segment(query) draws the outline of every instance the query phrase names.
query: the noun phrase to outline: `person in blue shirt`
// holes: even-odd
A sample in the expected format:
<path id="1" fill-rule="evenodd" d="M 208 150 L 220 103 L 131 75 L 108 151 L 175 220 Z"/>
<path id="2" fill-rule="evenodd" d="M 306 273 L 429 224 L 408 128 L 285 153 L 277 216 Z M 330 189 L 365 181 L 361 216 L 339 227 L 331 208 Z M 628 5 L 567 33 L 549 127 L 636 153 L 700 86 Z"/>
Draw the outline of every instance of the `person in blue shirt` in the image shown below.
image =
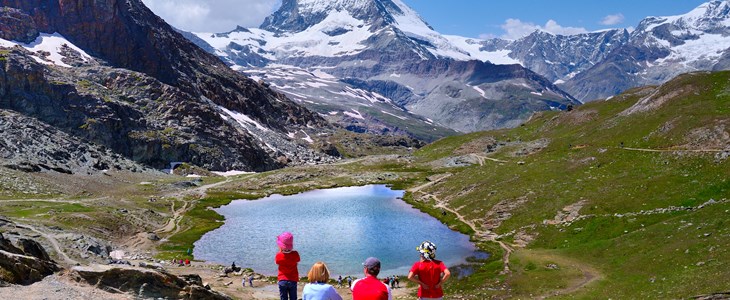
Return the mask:
<path id="1" fill-rule="evenodd" d="M 308 273 L 308 277 L 309 283 L 304 286 L 303 293 L 303 300 L 342 300 L 342 297 L 337 292 L 333 286 L 328 283 L 330 276 L 329 270 L 324 262 L 316 262 L 312 267 Z"/>

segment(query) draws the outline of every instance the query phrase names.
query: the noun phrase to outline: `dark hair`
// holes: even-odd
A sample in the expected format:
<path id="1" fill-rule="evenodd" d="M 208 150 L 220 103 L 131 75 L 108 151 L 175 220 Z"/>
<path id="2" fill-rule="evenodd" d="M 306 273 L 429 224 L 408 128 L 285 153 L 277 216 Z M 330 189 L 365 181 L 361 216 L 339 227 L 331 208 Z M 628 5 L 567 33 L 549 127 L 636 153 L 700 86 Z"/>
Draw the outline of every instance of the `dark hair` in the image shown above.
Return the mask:
<path id="1" fill-rule="evenodd" d="M 375 266 L 371 268 L 365 268 L 367 269 L 367 273 L 371 275 L 376 276 L 379 274 L 380 270 L 380 266 Z"/>

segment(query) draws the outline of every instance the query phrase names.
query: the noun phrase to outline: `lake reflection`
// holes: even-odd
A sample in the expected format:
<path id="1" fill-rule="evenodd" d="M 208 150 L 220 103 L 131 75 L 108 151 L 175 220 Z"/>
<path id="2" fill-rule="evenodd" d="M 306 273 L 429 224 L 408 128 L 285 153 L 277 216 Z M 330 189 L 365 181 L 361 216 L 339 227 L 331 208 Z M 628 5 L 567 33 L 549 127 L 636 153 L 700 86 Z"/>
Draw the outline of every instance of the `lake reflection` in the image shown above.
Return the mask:
<path id="1" fill-rule="evenodd" d="M 195 258 L 229 265 L 234 260 L 238 266 L 253 268 L 257 272 L 267 275 L 275 275 L 277 268 L 274 262 L 274 256 L 278 249 L 275 242 L 276 236 L 285 230 L 294 234 L 294 248 L 300 253 L 302 260 L 299 265 L 300 276 L 304 276 L 314 262 L 321 260 L 327 263 L 334 278 L 340 275 L 362 275 L 362 261 L 369 256 L 378 257 L 382 263 L 381 275 L 405 275 L 418 257 L 415 247 L 425 240 L 430 240 L 438 246 L 438 257 L 449 266 L 464 262 L 466 258 L 474 254 L 475 249 L 467 236 L 453 231 L 434 218 L 413 208 L 402 200 L 403 191 L 394 191 L 382 185 L 318 190 L 290 196 L 277 195 L 254 201 L 239 200 L 215 210 L 227 218 L 224 226 L 208 233 L 195 243 Z"/>

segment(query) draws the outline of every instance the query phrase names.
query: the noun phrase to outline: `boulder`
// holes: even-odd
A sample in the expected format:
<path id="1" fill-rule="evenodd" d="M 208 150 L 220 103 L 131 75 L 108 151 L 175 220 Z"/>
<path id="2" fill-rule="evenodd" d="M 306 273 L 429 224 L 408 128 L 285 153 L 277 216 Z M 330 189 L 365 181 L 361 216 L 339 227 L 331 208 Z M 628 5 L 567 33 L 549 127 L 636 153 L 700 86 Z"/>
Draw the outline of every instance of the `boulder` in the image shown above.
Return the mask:
<path id="1" fill-rule="evenodd" d="M 58 266 L 53 261 L 40 259 L 35 257 L 12 253 L 4 250 L 0 250 L 0 282 L 5 282 L 13 284 L 29 285 L 39 281 L 59 270 Z"/>
<path id="2" fill-rule="evenodd" d="M 184 280 L 190 284 L 192 285 L 196 285 L 203 286 L 202 278 L 199 275 L 195 274 L 189 274 L 187 275 L 182 275 L 183 280 Z"/>
<path id="3" fill-rule="evenodd" d="M 39 243 L 34 240 L 28 239 L 19 239 L 18 244 L 25 255 L 32 256 L 45 261 L 51 261 L 50 257 L 43 247 Z"/>
<path id="4" fill-rule="evenodd" d="M 190 299 L 213 300 L 232 299 L 222 294 L 205 288 L 198 283 L 202 280 L 196 275 L 187 275 L 183 279 L 177 276 L 167 273 L 150 270 L 133 268 L 119 267 L 98 266 L 96 267 L 74 267 L 73 271 L 77 281 L 82 281 L 101 289 L 113 293 L 128 293 L 136 297 L 145 298 Z"/>
<path id="5" fill-rule="evenodd" d="M 157 234 L 153 232 L 149 232 L 148 234 L 147 232 L 147 238 L 152 241 L 159 241 L 160 239 L 160 238 Z"/>
<path id="6" fill-rule="evenodd" d="M 0 232 L 0 250 L 6 251 L 10 253 L 19 254 L 23 254 L 24 252 L 13 245 L 11 241 L 9 239 L 5 239 L 3 235 Z"/>

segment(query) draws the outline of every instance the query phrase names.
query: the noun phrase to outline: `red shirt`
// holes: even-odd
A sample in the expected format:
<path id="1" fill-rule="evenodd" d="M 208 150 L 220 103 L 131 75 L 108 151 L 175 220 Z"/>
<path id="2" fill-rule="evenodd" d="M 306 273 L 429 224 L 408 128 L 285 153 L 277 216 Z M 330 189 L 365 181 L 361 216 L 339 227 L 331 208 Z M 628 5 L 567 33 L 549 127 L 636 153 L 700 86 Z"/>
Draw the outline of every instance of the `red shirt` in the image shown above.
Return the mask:
<path id="1" fill-rule="evenodd" d="M 352 290 L 353 300 L 391 300 L 391 292 L 389 287 L 381 281 L 376 278 L 377 277 L 371 275 L 367 275 L 366 277 L 361 279 L 355 280 L 352 284 Z"/>
<path id="2" fill-rule="evenodd" d="M 442 273 L 447 269 L 445 265 L 442 261 L 435 260 L 431 261 L 422 261 L 416 262 L 410 270 L 413 274 L 418 276 L 418 279 L 430 287 L 429 289 L 423 289 L 419 285 L 418 297 L 429 298 L 438 298 L 443 297 L 443 292 L 442 288 L 435 288 L 434 286 L 440 282 Z"/>
<path id="3" fill-rule="evenodd" d="M 278 266 L 278 280 L 285 280 L 297 282 L 299 281 L 299 277 L 297 265 L 300 260 L 300 257 L 297 251 L 292 251 L 288 253 L 278 252 L 275 257 L 275 261 Z"/>

